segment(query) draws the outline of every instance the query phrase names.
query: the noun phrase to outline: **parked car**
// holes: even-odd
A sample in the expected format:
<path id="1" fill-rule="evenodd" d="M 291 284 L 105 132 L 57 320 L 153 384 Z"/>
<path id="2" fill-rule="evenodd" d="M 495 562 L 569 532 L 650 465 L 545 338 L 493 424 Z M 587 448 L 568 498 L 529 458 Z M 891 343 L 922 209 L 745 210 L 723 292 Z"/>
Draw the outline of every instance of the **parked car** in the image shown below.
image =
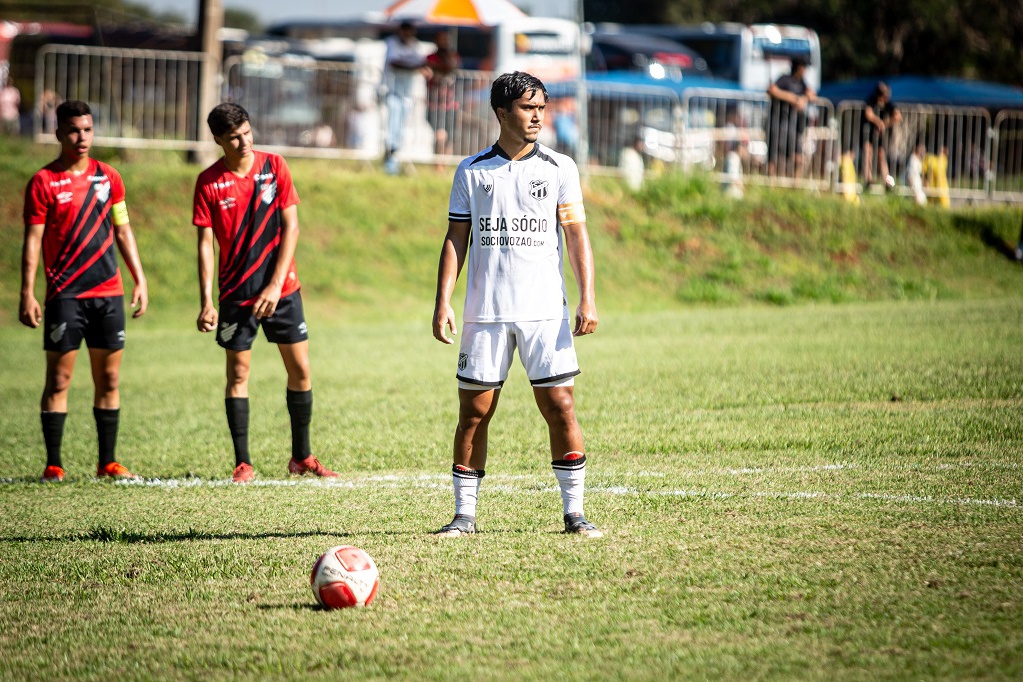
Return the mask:
<path id="1" fill-rule="evenodd" d="M 679 81 L 686 75 L 709 76 L 707 62 L 697 52 L 678 42 L 665 38 L 647 35 L 618 32 L 596 32 L 590 35 L 590 49 L 587 58 L 587 70 L 592 73 L 628 71 L 639 72 L 658 80 L 664 79 Z"/>

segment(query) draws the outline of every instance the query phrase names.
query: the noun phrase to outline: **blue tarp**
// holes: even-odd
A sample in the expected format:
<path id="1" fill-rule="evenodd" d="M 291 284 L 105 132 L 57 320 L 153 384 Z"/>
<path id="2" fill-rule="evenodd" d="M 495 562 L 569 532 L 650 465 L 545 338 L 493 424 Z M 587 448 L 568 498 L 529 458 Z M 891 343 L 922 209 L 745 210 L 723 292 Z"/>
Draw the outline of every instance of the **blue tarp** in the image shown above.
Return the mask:
<path id="1" fill-rule="evenodd" d="M 655 79 L 643 73 L 627 71 L 613 71 L 615 72 L 592 73 L 586 75 L 586 87 L 592 92 L 623 92 L 629 87 L 651 87 L 666 88 L 679 93 L 691 88 L 708 88 L 737 91 L 741 89 L 736 82 L 709 77 L 684 75 L 680 81 L 668 79 Z M 547 84 L 548 93 L 553 97 L 563 97 L 573 95 L 577 84 L 573 81 L 564 82 Z"/>
<path id="2" fill-rule="evenodd" d="M 1023 89 L 1003 84 L 962 79 L 914 76 L 894 76 L 886 78 L 872 78 L 853 81 L 823 84 L 819 94 L 836 104 L 845 101 L 864 101 L 870 96 L 879 80 L 886 82 L 891 88 L 893 101 L 897 104 L 904 103 L 961 106 L 976 106 L 994 110 L 1007 109 L 1023 109 Z"/>

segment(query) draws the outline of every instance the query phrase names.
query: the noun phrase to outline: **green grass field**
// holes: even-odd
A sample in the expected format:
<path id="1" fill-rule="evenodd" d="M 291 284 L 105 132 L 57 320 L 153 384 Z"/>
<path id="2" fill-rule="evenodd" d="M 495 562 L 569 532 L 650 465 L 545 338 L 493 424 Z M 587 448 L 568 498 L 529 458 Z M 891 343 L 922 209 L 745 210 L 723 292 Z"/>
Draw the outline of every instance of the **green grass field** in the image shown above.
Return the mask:
<path id="1" fill-rule="evenodd" d="M 323 460 L 343 474 L 334 486 L 288 479 L 284 373 L 272 347 L 259 344 L 254 368 L 252 438 L 257 485 L 228 486 L 232 461 L 221 402 L 221 355 L 211 338 L 142 322 L 131 328 L 124 372 L 120 458 L 148 478 L 137 485 L 95 483 L 89 377 L 76 376 L 64 452 L 70 482 L 59 486 L 36 484 L 42 464 L 36 402 L 42 369 L 37 333 L 0 328 L 9 363 L 0 389 L 5 478 L 0 488 L 0 678 L 397 677 L 416 679 L 1019 678 L 1023 673 L 1023 476 L 1022 301 L 1015 300 L 891 303 L 608 314 L 597 334 L 580 342 L 579 412 L 590 455 L 587 511 L 607 535 L 590 541 L 560 535 L 560 502 L 549 467 L 544 431 L 520 369 L 513 374 L 492 430 L 491 461 L 482 487 L 478 536 L 441 542 L 428 535 L 451 516 L 449 447 L 455 414 L 453 351 L 429 337 L 428 315 L 398 323 L 313 321 L 314 445 Z M 383 582 L 376 602 L 367 609 L 331 613 L 315 608 L 306 575 L 317 555 L 334 544 L 357 544 L 376 558 Z"/>
<path id="2" fill-rule="evenodd" d="M 22 190 L 30 173 L 53 157 L 56 149 L 0 140 L 0 281 L 0 340 L 5 350 L 0 399 L 0 679 L 308 678 L 347 679 L 1023 679 L 1023 271 L 1008 258 L 1019 230 L 1019 211 L 1006 208 L 921 209 L 895 197 L 867 197 L 859 208 L 832 197 L 752 189 L 745 201 L 727 201 L 707 178 L 663 177 L 633 195 L 611 178 L 594 178 L 587 193 L 588 222 L 596 256 L 600 330 L 579 342 L 578 411 L 588 446 L 587 515 L 606 531 L 601 541 L 565 537 L 544 428 L 521 369 L 514 369 L 494 423 L 476 536 L 440 542 L 428 534 L 451 518 L 450 447 L 456 414 L 455 349 L 433 341 L 428 328 L 450 177 L 424 170 L 415 177 L 391 178 L 360 167 L 302 160 L 291 164 L 302 199 L 299 265 L 311 328 L 315 403 L 312 435 L 317 456 L 342 475 L 333 485 L 286 477 L 289 450 L 284 371 L 272 345 L 256 344 L 250 440 L 258 481 L 242 488 L 228 484 L 233 461 L 223 408 L 223 352 L 194 329 L 197 295 L 190 199 L 196 171 L 172 155 L 128 153 L 110 158 L 126 178 L 131 216 L 151 285 L 152 305 L 146 318 L 130 322 L 122 380 L 121 460 L 146 478 L 135 485 L 96 482 L 90 379 L 82 361 L 73 382 L 64 453 L 67 483 L 40 485 L 44 457 L 37 409 L 44 371 L 40 334 L 16 324 Z M 357 544 L 377 559 L 381 592 L 368 609 L 329 613 L 315 607 L 307 575 L 319 553 L 336 544 Z"/>

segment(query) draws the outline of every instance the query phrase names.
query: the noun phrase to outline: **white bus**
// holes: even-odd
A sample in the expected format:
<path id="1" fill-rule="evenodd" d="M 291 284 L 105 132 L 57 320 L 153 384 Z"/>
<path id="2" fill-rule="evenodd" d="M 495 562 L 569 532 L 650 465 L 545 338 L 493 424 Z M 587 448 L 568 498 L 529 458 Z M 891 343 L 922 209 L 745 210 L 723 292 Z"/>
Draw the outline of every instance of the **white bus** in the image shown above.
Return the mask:
<path id="1" fill-rule="evenodd" d="M 764 92 L 779 77 L 789 72 L 791 59 L 798 57 L 807 63 L 806 81 L 815 90 L 819 90 L 821 81 L 821 60 L 820 41 L 816 31 L 802 26 L 767 24 L 746 25 L 735 23 L 714 24 L 709 22 L 698 25 L 649 25 L 621 26 L 622 30 L 667 37 L 682 43 L 699 53 L 705 59 L 712 74 L 716 77 L 736 82 L 745 90 Z"/>

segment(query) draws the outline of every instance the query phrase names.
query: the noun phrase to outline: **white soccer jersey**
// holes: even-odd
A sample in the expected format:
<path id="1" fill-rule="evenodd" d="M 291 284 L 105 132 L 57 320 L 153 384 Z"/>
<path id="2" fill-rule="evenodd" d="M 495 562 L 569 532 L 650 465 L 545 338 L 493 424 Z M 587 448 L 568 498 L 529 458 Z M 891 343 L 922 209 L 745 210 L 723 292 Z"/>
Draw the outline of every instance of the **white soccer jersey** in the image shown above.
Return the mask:
<path id="1" fill-rule="evenodd" d="M 562 226 L 586 222 L 577 166 L 572 159 L 537 143 L 528 155 L 513 161 L 496 145 L 460 163 L 455 174 L 449 204 L 449 221 L 471 223 L 466 267 L 467 289 L 463 318 L 467 322 L 514 322 L 569 318 L 563 271 Z"/>

